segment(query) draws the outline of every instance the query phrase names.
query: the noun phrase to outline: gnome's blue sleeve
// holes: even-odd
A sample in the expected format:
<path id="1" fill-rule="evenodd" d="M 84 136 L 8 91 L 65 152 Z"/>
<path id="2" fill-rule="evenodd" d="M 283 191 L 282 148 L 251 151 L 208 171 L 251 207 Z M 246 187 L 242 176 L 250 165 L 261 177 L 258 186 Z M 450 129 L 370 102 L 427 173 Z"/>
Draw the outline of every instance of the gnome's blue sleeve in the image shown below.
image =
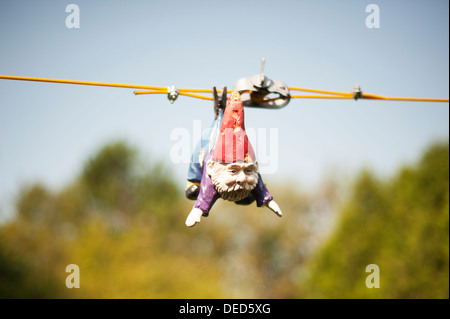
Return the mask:
<path id="1" fill-rule="evenodd" d="M 265 185 L 260 174 L 258 172 L 258 182 L 256 187 L 255 188 L 252 192 L 252 193 L 255 198 L 257 205 L 257 207 L 261 207 L 262 205 L 266 204 L 272 200 L 273 200 L 273 197 L 268 190 Z"/>

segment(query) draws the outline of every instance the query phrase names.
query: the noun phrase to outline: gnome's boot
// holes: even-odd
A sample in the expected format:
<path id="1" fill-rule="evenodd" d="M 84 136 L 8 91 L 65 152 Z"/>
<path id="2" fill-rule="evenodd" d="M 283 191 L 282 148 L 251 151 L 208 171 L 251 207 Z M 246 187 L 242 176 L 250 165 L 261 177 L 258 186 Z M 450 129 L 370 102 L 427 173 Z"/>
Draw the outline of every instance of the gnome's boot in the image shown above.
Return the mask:
<path id="1" fill-rule="evenodd" d="M 198 196 L 200 189 L 200 182 L 192 181 L 188 181 L 185 189 L 185 197 L 191 200 L 196 200 Z"/>

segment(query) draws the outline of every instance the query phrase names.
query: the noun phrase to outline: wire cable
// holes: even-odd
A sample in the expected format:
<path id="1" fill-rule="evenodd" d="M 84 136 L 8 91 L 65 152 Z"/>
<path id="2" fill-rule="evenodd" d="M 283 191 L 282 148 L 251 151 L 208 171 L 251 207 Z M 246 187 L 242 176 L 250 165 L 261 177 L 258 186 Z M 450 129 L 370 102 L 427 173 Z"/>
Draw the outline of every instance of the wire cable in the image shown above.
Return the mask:
<path id="1" fill-rule="evenodd" d="M 387 97 L 373 94 L 363 93 L 361 92 L 359 96 L 355 97 L 354 93 L 330 91 L 295 87 L 289 87 L 289 91 L 300 91 L 320 94 L 318 95 L 291 95 L 290 98 L 306 98 L 329 99 L 365 99 L 380 100 L 403 101 L 439 102 L 449 102 L 449 99 L 431 98 L 390 97 Z M 137 89 L 139 90 L 134 92 L 135 95 L 148 94 L 168 94 L 168 87 L 140 85 L 96 82 L 68 80 L 18 76 L 0 75 L 0 79 L 8 80 L 29 81 L 69 84 L 82 85 L 113 87 Z M 212 89 L 201 89 L 182 88 L 178 89 L 179 95 L 208 100 L 213 100 L 213 97 L 196 94 L 194 93 L 213 93 Z M 221 90 L 216 91 L 221 92 Z"/>
<path id="2" fill-rule="evenodd" d="M 131 88 L 137 89 L 158 90 L 167 90 L 167 88 L 163 87 L 150 86 L 138 85 L 123 84 L 109 83 L 96 82 L 80 81 L 69 80 L 55 79 L 40 78 L 28 77 L 16 76 L 0 75 L 0 79 L 13 80 L 25 81 L 48 82 L 54 83 L 71 84 L 81 85 L 102 86 L 110 87 Z"/>

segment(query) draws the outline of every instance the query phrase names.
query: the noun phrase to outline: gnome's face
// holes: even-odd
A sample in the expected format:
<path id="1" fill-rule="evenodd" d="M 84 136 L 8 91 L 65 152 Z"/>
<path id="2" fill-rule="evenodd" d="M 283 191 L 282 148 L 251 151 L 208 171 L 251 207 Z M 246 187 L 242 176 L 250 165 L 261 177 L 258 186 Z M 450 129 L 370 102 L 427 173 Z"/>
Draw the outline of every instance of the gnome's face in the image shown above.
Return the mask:
<path id="1" fill-rule="evenodd" d="M 211 176 L 212 181 L 222 198 L 231 201 L 238 201 L 247 197 L 256 186 L 258 182 L 258 167 L 253 149 L 249 141 L 245 131 L 244 118 L 244 108 L 238 92 L 233 92 L 228 100 L 224 113 L 221 128 L 214 151 L 211 158 L 207 164 L 207 174 Z"/>
<path id="2" fill-rule="evenodd" d="M 255 162 L 249 162 L 223 163 L 211 160 L 207 164 L 207 172 L 211 177 L 211 179 L 217 190 L 223 199 L 233 201 L 238 201 L 243 199 L 249 195 L 251 191 L 255 188 L 258 182 L 258 164 Z"/>

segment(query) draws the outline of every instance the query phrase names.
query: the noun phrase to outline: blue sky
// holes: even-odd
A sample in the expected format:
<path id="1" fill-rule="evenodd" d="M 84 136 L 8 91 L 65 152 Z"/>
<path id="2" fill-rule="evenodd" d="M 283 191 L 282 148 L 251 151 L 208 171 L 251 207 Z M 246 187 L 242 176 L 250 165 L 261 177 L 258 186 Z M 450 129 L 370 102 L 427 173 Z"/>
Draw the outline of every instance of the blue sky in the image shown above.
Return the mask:
<path id="1" fill-rule="evenodd" d="M 77 80 L 195 88 L 230 87 L 240 78 L 259 74 L 261 57 L 266 59 L 265 74 L 290 86 L 350 92 L 357 82 L 364 92 L 389 96 L 449 98 L 449 26 L 448 1 L 146 1 L 23 1 L 1 0 L 0 5 L 0 74 Z M 200 120 L 204 129 L 212 121 L 212 102 L 182 96 L 172 105 L 163 94 L 136 96 L 128 89 L 0 80 L 0 217 L 10 216 L 10 206 L 21 184 L 40 181 L 56 189 L 72 181 L 88 157 L 107 141 L 122 138 L 137 146 L 150 161 L 166 158 L 180 184 L 184 185 L 188 163 L 171 163 L 169 154 L 176 141 L 169 139 L 174 129 L 183 128 L 194 135 L 194 122 Z M 281 110 L 246 109 L 246 128 L 277 129 L 278 147 L 276 171 L 264 179 L 271 180 L 295 179 L 304 188 L 313 188 L 326 174 L 346 172 L 351 175 L 363 167 L 369 167 L 384 176 L 394 173 L 399 166 L 413 162 L 432 141 L 449 139 L 449 103 L 295 99 Z M 66 28 L 66 6 L 72 3 L 80 7 L 80 29 Z M 380 7 L 380 28 L 367 28 L 365 7 L 372 3 Z"/>

